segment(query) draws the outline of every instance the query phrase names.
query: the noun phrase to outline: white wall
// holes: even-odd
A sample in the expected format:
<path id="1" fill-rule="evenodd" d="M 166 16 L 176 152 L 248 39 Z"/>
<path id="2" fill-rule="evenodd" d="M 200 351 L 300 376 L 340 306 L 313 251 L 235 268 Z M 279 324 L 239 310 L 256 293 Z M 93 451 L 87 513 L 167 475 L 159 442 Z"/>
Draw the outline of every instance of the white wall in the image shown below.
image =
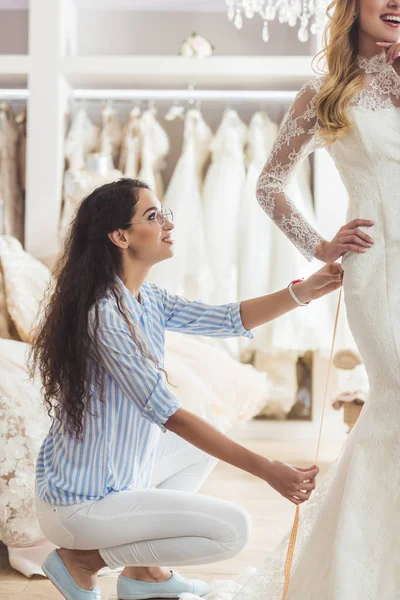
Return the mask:
<path id="1" fill-rule="evenodd" d="M 113 10 L 95 10 L 79 9 L 78 41 L 78 54 L 85 55 L 107 54 L 114 55 L 145 54 L 143 55 L 160 54 L 174 55 L 178 53 L 180 42 L 194 31 L 208 38 L 215 45 L 217 55 L 309 55 L 313 53 L 314 38 L 304 45 L 297 40 L 297 27 L 292 29 L 285 25 L 271 24 L 271 40 L 266 44 L 261 40 L 262 22 L 259 17 L 244 21 L 243 29 L 239 31 L 228 20 L 225 12 L 216 13 L 196 12 L 144 12 Z M 0 54 L 26 54 L 28 50 L 29 11 L 21 9 L 17 10 L 0 10 Z"/>
<path id="2" fill-rule="evenodd" d="M 163 54 L 178 55 L 180 43 L 194 31 L 208 38 L 216 48 L 216 55 L 306 55 L 313 54 L 310 45 L 299 42 L 297 38 L 297 28 L 292 29 L 287 26 L 276 24 L 271 29 L 271 39 L 266 45 L 262 39 L 262 20 L 258 17 L 244 22 L 243 29 L 238 32 L 225 13 L 186 13 L 170 12 L 150 13 L 146 12 L 140 13 L 132 11 L 78 10 L 78 54 L 84 55 L 107 54 L 119 55 L 134 54 L 154 55 Z"/>

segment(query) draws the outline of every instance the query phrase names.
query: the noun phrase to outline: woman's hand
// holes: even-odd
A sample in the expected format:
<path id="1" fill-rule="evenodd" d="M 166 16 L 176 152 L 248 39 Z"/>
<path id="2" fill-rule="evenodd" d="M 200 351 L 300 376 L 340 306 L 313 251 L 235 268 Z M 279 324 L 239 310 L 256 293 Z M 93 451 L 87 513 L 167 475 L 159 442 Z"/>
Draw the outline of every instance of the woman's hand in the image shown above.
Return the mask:
<path id="1" fill-rule="evenodd" d="M 293 286 L 293 290 L 300 301 L 307 302 L 318 299 L 338 289 L 342 286 L 343 276 L 343 269 L 339 263 L 331 263 L 333 264 L 326 265 L 307 279 Z"/>
<path id="2" fill-rule="evenodd" d="M 377 45 L 384 49 L 386 53 L 386 60 L 388 64 L 393 64 L 395 60 L 399 57 L 400 53 L 400 42 L 395 43 L 387 42 L 378 42 Z"/>
<path id="3" fill-rule="evenodd" d="M 297 468 L 285 463 L 277 461 L 273 461 L 267 463 L 265 476 L 262 477 L 268 484 L 284 497 L 296 505 L 300 505 L 309 499 L 316 486 L 315 479 L 319 472 L 318 466 L 314 466 L 304 469 Z"/>
<path id="4" fill-rule="evenodd" d="M 320 469 L 315 466 L 305 469 L 296 468 L 278 461 L 273 461 L 244 447 L 230 439 L 214 427 L 196 415 L 180 407 L 177 412 L 169 418 L 165 424 L 166 428 L 184 439 L 204 452 L 253 475 L 265 481 L 283 496 L 295 504 L 300 504 L 308 500 L 315 487 L 315 479 Z"/>
<path id="5" fill-rule="evenodd" d="M 319 244 L 315 257 L 319 260 L 326 263 L 331 263 L 337 260 L 347 252 L 364 253 L 372 246 L 374 242 L 372 238 L 358 228 L 361 227 L 370 227 L 374 225 L 374 221 L 357 219 L 343 226 L 331 242 L 323 241 Z"/>

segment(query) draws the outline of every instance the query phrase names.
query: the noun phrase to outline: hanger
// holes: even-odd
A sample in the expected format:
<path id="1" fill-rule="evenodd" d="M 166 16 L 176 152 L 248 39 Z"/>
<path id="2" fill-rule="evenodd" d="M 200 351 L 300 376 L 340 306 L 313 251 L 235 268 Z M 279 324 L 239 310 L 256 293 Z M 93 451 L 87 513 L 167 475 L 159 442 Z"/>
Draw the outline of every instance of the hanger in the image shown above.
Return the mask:
<path id="1" fill-rule="evenodd" d="M 140 100 L 136 100 L 138 101 L 134 102 L 130 110 L 129 115 L 129 116 L 134 117 L 139 117 L 141 113 L 141 105 L 142 101 Z"/>
<path id="2" fill-rule="evenodd" d="M 113 105 L 113 102 L 115 102 L 111 99 L 109 99 L 107 100 L 102 112 L 103 117 L 110 117 L 116 115 L 117 113 Z"/>
<path id="3" fill-rule="evenodd" d="M 185 116 L 185 109 L 183 105 L 179 102 L 173 102 L 164 118 L 165 120 L 169 121 L 173 121 L 176 119 L 183 119 Z"/>
<path id="4" fill-rule="evenodd" d="M 152 112 L 153 112 L 154 116 L 156 115 L 157 111 L 154 99 L 150 99 L 149 101 L 148 99 L 148 110 Z"/>

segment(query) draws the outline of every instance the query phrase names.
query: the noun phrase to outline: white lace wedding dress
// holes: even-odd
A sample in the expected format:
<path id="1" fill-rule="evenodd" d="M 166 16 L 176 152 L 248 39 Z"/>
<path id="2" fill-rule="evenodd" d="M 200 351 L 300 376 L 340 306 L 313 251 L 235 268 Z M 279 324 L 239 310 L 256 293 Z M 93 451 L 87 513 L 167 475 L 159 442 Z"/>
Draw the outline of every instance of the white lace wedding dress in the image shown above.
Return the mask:
<path id="1" fill-rule="evenodd" d="M 202 114 L 197 110 L 189 110 L 185 118 L 183 146 L 181 155 L 176 166 L 163 202 L 164 208 L 172 210 L 176 226 L 173 235 L 175 246 L 174 257 L 169 261 L 165 261 L 154 266 L 149 275 L 150 281 L 166 289 L 170 292 L 182 295 L 191 300 L 197 299 L 207 302 L 212 288 L 212 277 L 205 244 L 205 229 L 202 192 L 203 184 L 203 172 L 204 166 L 209 156 L 212 139 L 212 131 L 204 120 Z"/>
<path id="2" fill-rule="evenodd" d="M 364 88 L 354 99 L 350 110 L 353 123 L 351 131 L 328 148 L 340 172 L 350 198 L 348 219 L 373 219 L 376 225 L 369 231 L 376 242 L 366 254 L 349 254 L 344 257 L 344 288 L 349 322 L 370 378 L 370 393 L 360 419 L 345 444 L 340 456 L 302 513 L 291 583 L 287 600 L 398 600 L 400 591 L 399 515 L 400 503 L 400 307 L 400 207 L 399 196 L 400 172 L 400 79 L 393 67 L 386 64 L 383 54 L 368 60 L 360 56 L 358 63 L 365 80 Z M 272 153 L 259 181 L 258 198 L 265 211 L 308 258 L 312 258 L 320 238 L 284 193 L 296 165 L 320 144 L 314 99 L 322 80 L 307 85 L 301 90 L 288 114 Z M 238 593 L 238 597 L 247 599 L 282 600 L 283 568 L 288 542 L 286 537 L 275 553 Z"/>

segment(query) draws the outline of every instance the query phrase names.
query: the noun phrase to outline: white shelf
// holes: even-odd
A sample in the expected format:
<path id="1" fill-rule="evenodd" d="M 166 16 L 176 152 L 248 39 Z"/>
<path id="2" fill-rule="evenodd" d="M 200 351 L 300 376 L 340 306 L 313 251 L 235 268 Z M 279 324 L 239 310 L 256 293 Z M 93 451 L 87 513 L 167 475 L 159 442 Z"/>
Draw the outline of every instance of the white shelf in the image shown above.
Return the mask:
<path id="1" fill-rule="evenodd" d="M 5 87 L 26 87 L 27 83 L 27 78 L 30 71 L 30 67 L 31 63 L 30 56 L 26 55 L 0 55 L 0 86 Z"/>
<path id="2" fill-rule="evenodd" d="M 306 81 L 315 76 L 311 65 L 312 57 L 306 56 L 263 57 L 257 56 L 242 57 L 216 56 L 203 60 L 199 60 L 176 56 L 97 56 L 93 57 L 60 57 L 60 73 L 64 74 L 72 87 L 91 88 L 104 88 L 109 87 L 132 88 L 144 86 L 157 87 L 167 86 L 171 88 L 186 86 L 190 83 L 194 83 L 198 86 L 208 86 L 223 89 L 228 87 L 291 90 L 296 90 Z M 31 66 L 31 56 L 1 55 L 0 60 L 0 87 L 25 87 Z"/>
<path id="3" fill-rule="evenodd" d="M 133 87 L 148 86 L 159 87 L 167 85 L 171 87 L 187 86 L 190 82 L 200 86 L 213 86 L 221 89 L 234 86 L 268 89 L 297 89 L 306 81 L 315 76 L 311 64 L 312 58 L 308 56 L 300 57 L 266 57 L 254 56 L 244 57 L 216 56 L 201 60 L 177 56 L 97 56 L 93 57 L 61 57 L 60 69 L 73 87 Z"/>

